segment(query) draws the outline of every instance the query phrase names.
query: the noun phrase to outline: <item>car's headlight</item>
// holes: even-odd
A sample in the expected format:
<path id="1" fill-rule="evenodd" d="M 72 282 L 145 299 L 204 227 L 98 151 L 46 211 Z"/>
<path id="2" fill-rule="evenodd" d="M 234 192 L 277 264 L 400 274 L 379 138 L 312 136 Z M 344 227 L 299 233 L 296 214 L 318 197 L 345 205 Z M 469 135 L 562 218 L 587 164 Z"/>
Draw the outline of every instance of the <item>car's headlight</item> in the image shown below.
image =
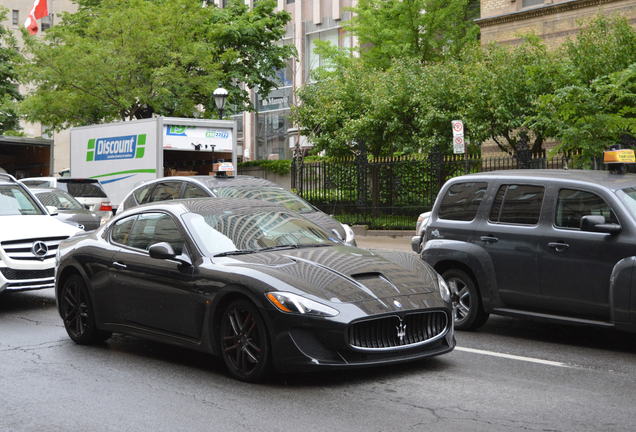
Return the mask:
<path id="1" fill-rule="evenodd" d="M 345 237 L 344 241 L 346 245 L 355 246 L 356 246 L 355 238 L 355 234 L 354 232 L 350 226 L 346 224 L 341 224 L 345 232 Z"/>
<path id="2" fill-rule="evenodd" d="M 279 310 L 286 313 L 294 313 L 306 315 L 323 316 L 327 316 L 332 317 L 338 315 L 338 311 L 328 306 L 306 298 L 289 292 L 270 292 L 265 295 L 271 303 Z"/>
<path id="3" fill-rule="evenodd" d="M 450 292 L 449 288 L 447 284 L 441 275 L 437 274 L 438 279 L 438 283 L 439 287 L 440 295 L 445 302 L 450 302 Z"/>

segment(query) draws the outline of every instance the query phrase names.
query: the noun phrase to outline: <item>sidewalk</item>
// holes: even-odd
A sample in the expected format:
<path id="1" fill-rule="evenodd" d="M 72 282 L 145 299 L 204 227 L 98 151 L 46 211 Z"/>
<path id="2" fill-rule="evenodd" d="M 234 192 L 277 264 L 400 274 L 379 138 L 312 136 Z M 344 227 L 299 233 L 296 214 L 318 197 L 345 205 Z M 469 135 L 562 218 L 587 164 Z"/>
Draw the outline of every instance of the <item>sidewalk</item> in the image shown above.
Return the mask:
<path id="1" fill-rule="evenodd" d="M 369 248 L 393 250 L 404 251 L 411 252 L 410 237 L 404 237 L 382 236 L 372 235 L 374 236 L 356 236 L 355 238 L 358 246 L 362 248 Z"/>

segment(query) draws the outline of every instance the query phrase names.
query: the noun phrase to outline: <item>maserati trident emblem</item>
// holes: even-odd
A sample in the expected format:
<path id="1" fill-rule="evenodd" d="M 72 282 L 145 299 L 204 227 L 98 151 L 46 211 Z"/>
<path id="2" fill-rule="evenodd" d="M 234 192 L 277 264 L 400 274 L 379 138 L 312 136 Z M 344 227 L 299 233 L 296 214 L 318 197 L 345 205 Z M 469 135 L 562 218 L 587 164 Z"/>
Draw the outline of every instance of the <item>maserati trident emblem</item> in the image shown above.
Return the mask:
<path id="1" fill-rule="evenodd" d="M 34 255 L 43 260 L 48 251 L 48 247 L 47 246 L 44 242 L 40 241 L 35 241 L 32 246 L 31 251 Z"/>
<path id="2" fill-rule="evenodd" d="M 397 334 L 398 340 L 399 338 L 400 343 L 403 343 L 406 335 L 406 325 L 401 319 L 397 327 L 396 325 Z"/>

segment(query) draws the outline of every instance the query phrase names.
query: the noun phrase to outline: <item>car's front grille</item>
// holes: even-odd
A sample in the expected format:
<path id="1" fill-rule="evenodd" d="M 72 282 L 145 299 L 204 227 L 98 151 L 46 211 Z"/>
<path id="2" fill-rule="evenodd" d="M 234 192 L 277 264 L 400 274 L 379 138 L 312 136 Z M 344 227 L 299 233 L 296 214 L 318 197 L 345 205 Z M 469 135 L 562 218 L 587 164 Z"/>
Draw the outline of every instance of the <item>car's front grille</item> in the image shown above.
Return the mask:
<path id="1" fill-rule="evenodd" d="M 6 241 L 0 243 L 4 251 L 9 258 L 15 260 L 42 260 L 52 258 L 54 257 L 61 241 L 69 237 L 36 238 Z M 46 245 L 46 249 L 44 253 L 40 255 L 36 255 L 33 251 L 36 242 L 41 242 Z"/>
<path id="2" fill-rule="evenodd" d="M 27 280 L 31 279 L 54 278 L 54 268 L 43 270 L 20 270 L 9 268 L 0 268 L 0 272 L 6 279 L 14 281 L 15 280 Z"/>
<path id="3" fill-rule="evenodd" d="M 394 315 L 361 321 L 351 324 L 348 331 L 349 343 L 352 347 L 371 350 L 382 350 L 400 348 L 406 348 L 428 342 L 442 335 L 446 330 L 449 322 L 447 314 L 443 311 L 413 312 L 401 317 Z"/>

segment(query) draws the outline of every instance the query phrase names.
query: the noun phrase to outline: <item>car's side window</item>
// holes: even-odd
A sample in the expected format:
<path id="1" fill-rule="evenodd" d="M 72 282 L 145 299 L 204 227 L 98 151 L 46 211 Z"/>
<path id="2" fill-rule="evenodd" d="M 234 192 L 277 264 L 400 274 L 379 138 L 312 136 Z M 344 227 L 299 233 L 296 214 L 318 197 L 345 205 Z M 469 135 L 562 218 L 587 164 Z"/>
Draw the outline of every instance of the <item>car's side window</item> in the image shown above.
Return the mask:
<path id="1" fill-rule="evenodd" d="M 184 246 L 184 239 L 176 224 L 171 217 L 166 214 L 160 213 L 146 213 L 139 216 L 130 235 L 128 245 L 137 249 L 146 250 L 153 244 L 163 242 L 169 243 L 177 254 L 181 254 Z"/>
<path id="2" fill-rule="evenodd" d="M 558 196 L 555 218 L 555 227 L 574 229 L 580 229 L 580 222 L 582 217 L 588 215 L 599 215 L 604 216 L 607 223 L 611 223 L 618 224 L 618 221 L 614 213 L 601 197 L 593 193 L 585 191 L 572 189 L 560 189 Z"/>
<path id="3" fill-rule="evenodd" d="M 500 186 L 495 198 L 491 210 L 489 219 L 491 222 L 530 225 L 538 224 L 544 195 L 544 187 L 532 185 L 508 184 Z"/>
<path id="4" fill-rule="evenodd" d="M 467 182 L 454 184 L 450 187 L 441 201 L 438 213 L 438 217 L 442 219 L 462 221 L 470 221 L 474 219 L 477 213 L 479 206 L 485 195 L 487 188 L 487 182 Z"/>
<path id="5" fill-rule="evenodd" d="M 113 243 L 124 245 L 129 245 L 129 240 L 131 231 L 135 220 L 137 219 L 137 215 L 122 219 L 116 222 L 113 227 L 111 231 L 111 239 Z"/>
<path id="6" fill-rule="evenodd" d="M 211 195 L 201 188 L 197 186 L 192 184 L 186 183 L 183 198 L 195 198 L 208 197 Z"/>
<path id="7" fill-rule="evenodd" d="M 138 204 L 142 204 L 148 202 L 149 194 L 149 192 L 153 189 L 151 188 L 155 185 L 154 183 L 143 187 L 139 188 L 133 193 L 134 197 Z"/>
<path id="8" fill-rule="evenodd" d="M 153 202 L 171 200 L 178 199 L 179 197 L 181 187 L 181 183 L 172 181 L 170 182 L 161 182 L 152 190 L 149 202 Z"/>

